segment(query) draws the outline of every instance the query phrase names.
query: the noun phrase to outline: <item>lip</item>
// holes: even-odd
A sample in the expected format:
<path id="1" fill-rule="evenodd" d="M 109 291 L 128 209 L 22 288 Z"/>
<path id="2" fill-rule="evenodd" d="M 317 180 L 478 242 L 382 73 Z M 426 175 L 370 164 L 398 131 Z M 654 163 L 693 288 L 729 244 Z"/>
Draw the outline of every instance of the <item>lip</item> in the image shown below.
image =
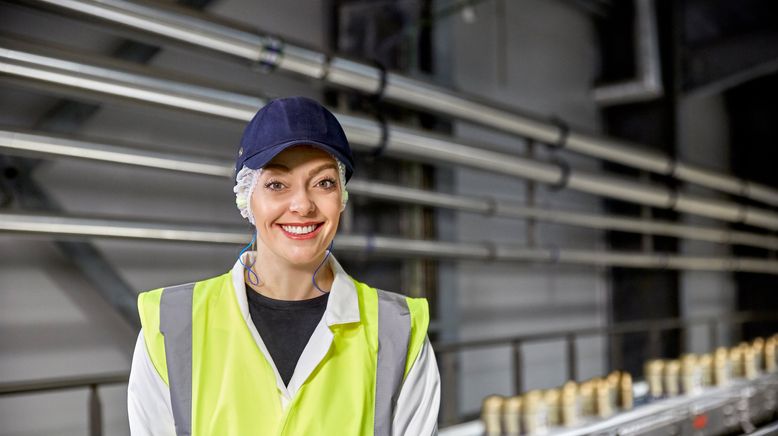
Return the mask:
<path id="1" fill-rule="evenodd" d="M 309 233 L 304 235 L 300 235 L 288 232 L 284 230 L 281 224 L 276 224 L 285 236 L 291 239 L 298 240 L 305 240 L 310 239 L 316 237 L 323 227 L 324 222 L 312 222 L 308 223 L 282 224 L 284 225 L 306 226 L 309 225 L 317 225 L 316 229 Z"/>

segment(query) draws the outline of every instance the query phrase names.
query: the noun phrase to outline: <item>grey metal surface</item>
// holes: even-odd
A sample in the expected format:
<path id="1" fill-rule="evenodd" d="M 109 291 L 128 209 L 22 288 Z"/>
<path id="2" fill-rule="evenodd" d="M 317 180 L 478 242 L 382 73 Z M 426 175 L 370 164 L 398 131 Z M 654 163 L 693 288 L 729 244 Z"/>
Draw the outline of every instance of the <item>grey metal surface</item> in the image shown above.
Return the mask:
<path id="1" fill-rule="evenodd" d="M 135 302 L 136 293 L 104 258 L 102 254 L 92 245 L 80 241 L 58 240 L 54 243 L 64 254 L 84 275 L 102 295 L 106 300 L 110 302 L 130 325 L 139 326 L 139 322 Z M 12 192 L 17 206 L 30 210 L 53 214 L 62 214 L 65 209 L 35 181 L 31 174 L 36 163 L 28 159 L 14 158 L 0 155 L 0 164 L 7 168 L 16 168 L 19 173 L 13 182 Z"/>
<path id="2" fill-rule="evenodd" d="M 375 67 L 334 57 L 329 62 L 322 54 L 284 43 L 283 54 L 272 48 L 272 38 L 236 29 L 208 20 L 206 15 L 194 16 L 132 2 L 116 0 L 36 0 L 41 4 L 63 8 L 71 12 L 105 20 L 186 43 L 257 62 L 261 60 L 281 69 L 367 92 L 375 92 L 380 86 L 380 70 Z M 386 76 L 384 98 L 474 122 L 546 143 L 555 143 L 565 135 L 562 127 L 554 123 L 518 113 L 436 85 L 396 74 L 391 73 Z M 771 204 L 778 205 L 778 190 L 728 175 L 680 162 L 664 154 L 619 140 L 573 131 L 565 139 L 566 148 L 578 153 L 674 177 L 678 179 Z"/>
<path id="3" fill-rule="evenodd" d="M 566 171 L 559 165 L 486 150 L 443 135 L 436 135 L 413 129 L 389 125 L 389 135 L 385 153 L 390 156 L 420 160 L 425 162 L 464 166 L 533 180 L 552 185 L 565 181 L 568 188 L 592 194 L 734 222 L 740 222 L 773 230 L 778 229 L 778 213 L 732 202 L 675 192 L 663 186 L 645 184 L 625 178 L 575 170 Z M 67 88 L 74 88 L 151 103 L 244 121 L 248 120 L 264 101 L 260 98 L 217 90 L 209 87 L 153 77 L 150 69 L 136 69 L 132 72 L 116 69 L 111 69 L 65 59 L 65 52 L 57 56 L 35 54 L 10 47 L 20 44 L 29 48 L 29 44 L 4 41 L 0 51 L 0 73 L 53 84 Z M 336 114 L 353 144 L 369 150 L 379 147 L 382 129 L 376 121 L 350 115 Z M 636 155 L 636 150 L 629 150 L 629 154 Z"/>
<path id="4" fill-rule="evenodd" d="M 138 318 L 135 306 L 135 291 L 96 247 L 88 242 L 54 241 L 55 246 L 61 250 L 73 265 L 77 267 L 106 300 L 112 303 L 119 313 L 135 327 L 139 326 Z M 34 125 L 35 129 L 65 133 L 78 130 L 100 110 L 100 104 L 64 99 L 56 102 L 38 118 Z M 21 158 L 14 160 L 19 168 L 25 168 L 21 182 L 27 185 L 23 192 L 38 197 L 34 200 L 51 212 L 60 212 L 64 210 L 44 188 L 38 185 L 32 176 L 39 165 L 39 160 Z M 159 53 L 159 47 L 130 40 L 122 40 L 111 52 L 110 57 L 134 63 L 146 63 Z M 101 405 L 96 386 L 92 386 L 90 393 L 90 434 L 102 434 Z M 181 4 L 196 8 L 204 8 L 211 0 L 176 0 Z"/>

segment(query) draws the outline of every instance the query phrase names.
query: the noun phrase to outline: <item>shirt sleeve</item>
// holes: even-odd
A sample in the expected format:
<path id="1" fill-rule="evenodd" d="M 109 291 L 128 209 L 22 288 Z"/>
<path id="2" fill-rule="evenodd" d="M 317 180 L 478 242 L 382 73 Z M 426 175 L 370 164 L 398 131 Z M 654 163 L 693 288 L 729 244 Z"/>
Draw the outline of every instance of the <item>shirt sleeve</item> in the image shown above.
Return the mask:
<path id="1" fill-rule="evenodd" d="M 175 428 L 171 405 L 169 389 L 157 372 L 150 359 L 147 352 L 142 329 L 137 339 L 133 357 L 128 385 L 128 412 L 130 431 L 131 436 L 176 436 Z"/>
<path id="2" fill-rule="evenodd" d="M 428 338 L 427 338 L 419 353 L 404 382 L 399 395 L 393 419 L 392 436 L 403 436 L 407 435 L 420 436 L 436 435 L 440 398 L 440 378 L 435 356 Z"/>

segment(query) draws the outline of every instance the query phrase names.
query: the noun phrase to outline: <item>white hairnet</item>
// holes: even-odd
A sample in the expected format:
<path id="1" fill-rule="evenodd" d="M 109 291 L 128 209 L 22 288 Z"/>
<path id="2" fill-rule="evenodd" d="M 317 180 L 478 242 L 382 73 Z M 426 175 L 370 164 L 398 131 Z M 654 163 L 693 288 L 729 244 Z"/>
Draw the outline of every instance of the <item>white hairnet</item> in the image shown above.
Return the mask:
<path id="1" fill-rule="evenodd" d="M 236 205 L 243 217 L 248 219 L 253 226 L 256 223 L 250 206 L 253 192 L 262 169 L 252 169 L 245 166 L 236 174 L 236 184 L 232 190 L 236 195 Z M 346 169 L 345 165 L 333 156 L 338 168 L 339 182 L 341 189 L 341 206 L 340 210 L 344 211 L 348 198 L 348 193 L 346 189 L 346 176 L 345 178 Z"/>

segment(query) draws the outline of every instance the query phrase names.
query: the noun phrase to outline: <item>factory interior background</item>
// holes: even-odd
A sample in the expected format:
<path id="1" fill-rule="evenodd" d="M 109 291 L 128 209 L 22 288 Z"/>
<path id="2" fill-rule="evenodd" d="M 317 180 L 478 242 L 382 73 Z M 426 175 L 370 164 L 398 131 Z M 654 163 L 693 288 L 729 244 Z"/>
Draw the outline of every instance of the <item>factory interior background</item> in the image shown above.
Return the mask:
<path id="1" fill-rule="evenodd" d="M 325 104 L 339 117 L 356 153 L 358 165 L 333 251 L 352 276 L 376 287 L 430 300 L 430 336 L 441 374 L 440 434 L 480 434 L 490 429 L 482 408 L 486 397 L 504 399 L 625 371 L 633 377 L 637 403 L 648 362 L 734 346 L 778 334 L 778 5 L 768 0 L 287 0 L 279 1 L 209 0 L 109 1 L 105 7 L 135 11 L 141 19 L 112 18 L 88 11 L 97 1 L 2 0 L 0 10 L 0 435 L 128 435 L 126 383 L 139 324 L 135 307 L 138 292 L 224 274 L 252 234 L 233 203 L 231 167 L 244 124 L 270 98 L 303 94 Z M 761 371 L 770 373 L 766 344 L 761 346 Z"/>

